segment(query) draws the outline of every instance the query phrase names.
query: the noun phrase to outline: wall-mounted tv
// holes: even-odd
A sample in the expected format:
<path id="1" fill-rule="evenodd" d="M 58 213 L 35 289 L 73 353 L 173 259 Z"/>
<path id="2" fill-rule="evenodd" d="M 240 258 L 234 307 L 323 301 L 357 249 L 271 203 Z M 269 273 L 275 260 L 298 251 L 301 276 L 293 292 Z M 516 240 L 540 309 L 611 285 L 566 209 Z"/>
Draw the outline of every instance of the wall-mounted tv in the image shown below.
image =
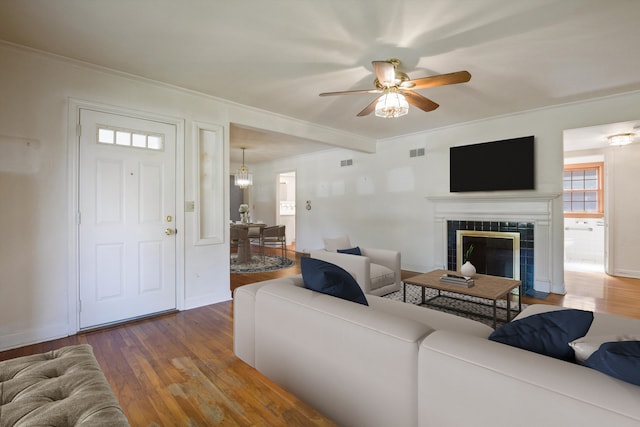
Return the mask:
<path id="1" fill-rule="evenodd" d="M 534 136 L 516 138 L 455 147 L 450 147 L 450 192 L 525 190 L 535 189 L 535 175 Z"/>

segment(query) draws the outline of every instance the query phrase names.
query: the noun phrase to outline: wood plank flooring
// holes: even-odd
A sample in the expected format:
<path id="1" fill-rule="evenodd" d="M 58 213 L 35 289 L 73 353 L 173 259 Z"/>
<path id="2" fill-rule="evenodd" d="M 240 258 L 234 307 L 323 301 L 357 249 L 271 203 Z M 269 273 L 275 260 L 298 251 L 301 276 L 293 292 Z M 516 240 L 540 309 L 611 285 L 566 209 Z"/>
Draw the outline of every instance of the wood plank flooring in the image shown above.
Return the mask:
<path id="1" fill-rule="evenodd" d="M 68 345 L 87 343 L 92 345 L 95 355 L 131 425 L 144 427 L 173 426 L 335 426 L 332 422 L 290 393 L 275 384 L 236 357 L 233 352 L 233 303 L 227 302 L 181 312 L 173 313 L 43 343 L 1 352 L 0 360 L 44 352 Z"/>
<path id="2" fill-rule="evenodd" d="M 98 360 L 132 426 L 154 427 L 159 426 L 329 426 L 333 424 L 312 408 L 235 357 L 233 353 L 233 302 L 224 302 L 200 308 L 169 314 L 11 350 L 0 352 L 0 360 L 42 352 L 68 345 L 83 343 L 91 344 Z M 544 303 L 616 314 L 640 319 L 640 280 L 610 277 L 603 274 L 565 272 L 567 295 L 550 295 L 546 300 L 522 299 L 526 303 Z M 269 273 L 231 274 L 231 290 L 245 284 L 299 273 L 299 255 L 290 250 L 287 256 L 298 259 L 295 267 Z M 404 277 L 415 273 L 403 272 Z"/>

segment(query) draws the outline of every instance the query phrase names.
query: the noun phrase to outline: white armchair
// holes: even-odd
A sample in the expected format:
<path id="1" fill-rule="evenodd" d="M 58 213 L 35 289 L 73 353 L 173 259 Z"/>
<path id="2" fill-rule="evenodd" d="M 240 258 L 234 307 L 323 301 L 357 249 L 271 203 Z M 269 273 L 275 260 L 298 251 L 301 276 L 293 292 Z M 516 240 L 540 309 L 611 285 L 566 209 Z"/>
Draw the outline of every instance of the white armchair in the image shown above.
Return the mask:
<path id="1" fill-rule="evenodd" d="M 361 255 L 338 253 L 337 249 L 348 249 L 353 248 L 347 236 L 332 239 L 324 238 L 325 249 L 311 251 L 310 257 L 320 259 L 338 265 L 352 275 L 363 290 L 364 294 L 371 294 L 381 296 L 397 291 L 401 289 L 401 256 L 399 251 L 363 247 L 359 246 Z"/>

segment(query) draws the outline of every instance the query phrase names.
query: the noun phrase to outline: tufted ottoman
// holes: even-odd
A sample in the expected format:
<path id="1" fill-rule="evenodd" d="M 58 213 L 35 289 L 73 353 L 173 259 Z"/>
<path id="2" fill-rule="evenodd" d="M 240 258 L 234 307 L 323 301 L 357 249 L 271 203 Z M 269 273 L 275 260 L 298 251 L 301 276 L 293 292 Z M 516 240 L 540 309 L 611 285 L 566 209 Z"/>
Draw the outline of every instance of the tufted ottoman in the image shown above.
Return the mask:
<path id="1" fill-rule="evenodd" d="M 127 421 L 94 355 L 90 345 L 83 344 L 63 348 L 45 353 L 21 357 L 0 362 L 0 426 L 53 426 L 57 427 L 70 426 L 129 426 Z"/>

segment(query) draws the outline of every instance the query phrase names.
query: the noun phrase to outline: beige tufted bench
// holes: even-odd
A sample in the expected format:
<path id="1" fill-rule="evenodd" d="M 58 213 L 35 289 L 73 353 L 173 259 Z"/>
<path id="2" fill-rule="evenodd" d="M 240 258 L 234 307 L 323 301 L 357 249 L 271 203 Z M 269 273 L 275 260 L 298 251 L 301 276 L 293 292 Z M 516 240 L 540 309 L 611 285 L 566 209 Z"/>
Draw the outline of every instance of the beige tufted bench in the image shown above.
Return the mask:
<path id="1" fill-rule="evenodd" d="M 63 348 L 45 353 L 21 357 L 0 362 L 0 426 L 53 426 L 57 427 L 70 426 L 130 426 L 94 356 L 90 345 L 82 344 Z"/>

